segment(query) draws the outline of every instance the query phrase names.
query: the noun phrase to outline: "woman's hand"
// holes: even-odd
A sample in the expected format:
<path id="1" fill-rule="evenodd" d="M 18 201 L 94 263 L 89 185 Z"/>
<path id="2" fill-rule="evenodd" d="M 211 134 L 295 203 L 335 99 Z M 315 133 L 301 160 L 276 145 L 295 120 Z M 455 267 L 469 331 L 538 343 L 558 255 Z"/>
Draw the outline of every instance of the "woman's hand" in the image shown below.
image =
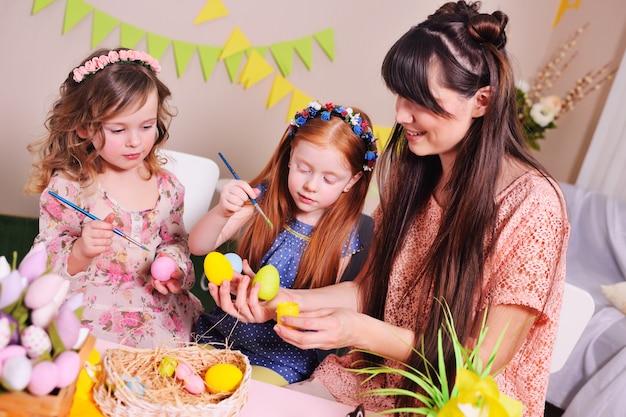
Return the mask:
<path id="1" fill-rule="evenodd" d="M 288 290 L 280 288 L 277 295 L 271 300 L 267 301 L 263 301 L 259 300 L 258 295 L 260 287 L 258 283 L 252 286 L 250 286 L 255 274 L 250 268 L 247 260 L 243 260 L 243 274 L 235 273 L 231 281 L 224 280 L 219 287 L 213 283 L 209 283 L 209 291 L 216 303 L 223 311 L 232 316 L 245 323 L 256 323 L 265 322 L 276 317 L 275 311 L 277 303 L 281 301 L 290 301 Z"/>
<path id="2" fill-rule="evenodd" d="M 349 346 L 354 347 L 360 347 L 364 334 L 358 329 L 367 317 L 351 309 L 343 308 L 332 308 L 300 313 L 298 317 L 290 316 L 283 316 L 281 320 L 274 328 L 277 334 L 285 341 L 301 349 L 335 349 Z"/>

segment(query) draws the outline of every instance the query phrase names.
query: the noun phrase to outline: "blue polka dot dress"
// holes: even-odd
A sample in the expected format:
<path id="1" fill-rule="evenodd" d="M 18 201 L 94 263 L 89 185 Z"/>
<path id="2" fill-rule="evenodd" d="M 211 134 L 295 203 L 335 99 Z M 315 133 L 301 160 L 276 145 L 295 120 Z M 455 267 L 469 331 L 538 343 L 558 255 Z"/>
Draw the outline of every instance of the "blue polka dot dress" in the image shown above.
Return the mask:
<path id="1" fill-rule="evenodd" d="M 241 323 L 231 316 L 222 311 L 218 306 L 211 311 L 203 314 L 199 317 L 196 327 L 196 339 L 201 343 L 210 343 L 218 347 L 226 345 L 247 355 L 251 364 L 272 369 L 283 377 L 289 383 L 294 383 L 308 378 L 320 362 L 316 350 L 303 350 L 285 342 L 277 336 L 273 328 L 276 323 L 273 319 L 264 323 Z M 295 220 L 280 233 L 262 260 L 261 265 L 271 264 L 279 270 L 281 287 L 292 289 L 301 257 L 310 239 L 314 227 Z M 363 249 L 355 229 L 344 249 L 343 256 L 353 254 Z"/>

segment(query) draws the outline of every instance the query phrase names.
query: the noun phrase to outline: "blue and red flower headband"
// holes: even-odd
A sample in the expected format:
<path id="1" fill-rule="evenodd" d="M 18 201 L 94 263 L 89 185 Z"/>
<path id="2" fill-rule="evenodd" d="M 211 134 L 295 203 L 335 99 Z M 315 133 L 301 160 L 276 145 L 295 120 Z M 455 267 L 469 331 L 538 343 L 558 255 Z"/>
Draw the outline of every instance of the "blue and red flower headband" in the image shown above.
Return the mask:
<path id="1" fill-rule="evenodd" d="M 82 65 L 74 68 L 72 72 L 74 81 L 78 83 L 90 77 L 100 70 L 105 69 L 108 65 L 118 63 L 134 63 L 142 65 L 150 69 L 156 73 L 160 73 L 161 67 L 158 61 L 147 53 L 142 51 L 136 51 L 128 49 L 122 49 L 118 51 L 112 50 L 105 55 L 94 57 L 87 61 Z"/>
<path id="2" fill-rule="evenodd" d="M 310 102 L 308 107 L 296 113 L 290 124 L 288 134 L 294 136 L 298 128 L 303 125 L 309 120 L 314 118 L 319 115 L 322 120 L 329 121 L 331 116 L 339 117 L 343 120 L 351 127 L 352 131 L 366 143 L 367 149 L 364 158 L 363 171 L 372 171 L 378 156 L 378 150 L 376 144 L 377 139 L 373 134 L 371 128 L 365 120 L 363 120 L 359 113 L 354 114 L 353 109 L 348 107 L 337 106 L 332 103 L 327 103 L 323 105 L 317 101 Z"/>

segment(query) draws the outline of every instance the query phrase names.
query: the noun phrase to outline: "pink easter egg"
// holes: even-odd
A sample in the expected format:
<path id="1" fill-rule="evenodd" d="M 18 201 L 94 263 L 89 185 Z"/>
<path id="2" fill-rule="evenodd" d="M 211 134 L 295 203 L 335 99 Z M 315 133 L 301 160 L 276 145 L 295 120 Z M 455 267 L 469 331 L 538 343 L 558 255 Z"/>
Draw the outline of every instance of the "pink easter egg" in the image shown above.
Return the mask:
<path id="1" fill-rule="evenodd" d="M 187 378 L 189 376 L 193 374 L 193 370 L 192 369 L 187 363 L 183 362 L 179 362 L 175 370 L 175 375 L 178 380 L 183 380 Z"/>
<path id="2" fill-rule="evenodd" d="M 34 365 L 32 369 L 30 381 L 28 385 L 28 391 L 35 396 L 41 396 L 49 394 L 52 390 L 56 388 L 59 372 L 56 363 L 49 361 L 43 361 Z"/>
<path id="3" fill-rule="evenodd" d="M 192 394 L 199 394 L 204 391 L 204 381 L 199 375 L 193 374 L 184 379 L 184 388 Z"/>
<path id="4" fill-rule="evenodd" d="M 58 368 L 59 372 L 56 384 L 56 388 L 63 388 L 68 386 L 76 380 L 81 369 L 81 362 L 79 354 L 75 351 L 69 350 L 61 353 L 55 358 L 54 362 Z"/>
<path id="5" fill-rule="evenodd" d="M 176 263 L 170 257 L 166 256 L 160 256 L 154 260 L 151 266 L 151 273 L 154 278 L 160 281 L 166 281 L 170 279 L 172 274 L 176 271 L 177 267 Z"/>

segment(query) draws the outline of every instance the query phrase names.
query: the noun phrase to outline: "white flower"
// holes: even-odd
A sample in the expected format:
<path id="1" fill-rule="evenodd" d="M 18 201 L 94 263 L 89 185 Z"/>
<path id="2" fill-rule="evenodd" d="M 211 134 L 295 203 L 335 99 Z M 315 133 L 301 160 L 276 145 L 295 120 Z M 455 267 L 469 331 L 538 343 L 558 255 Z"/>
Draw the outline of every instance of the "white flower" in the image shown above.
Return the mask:
<path id="1" fill-rule="evenodd" d="M 540 126 L 545 127 L 555 120 L 554 119 L 558 114 L 561 108 L 561 99 L 557 96 L 548 96 L 543 98 L 537 103 L 532 106 L 530 111 L 530 115 L 535 122 Z"/>
<path id="2" fill-rule="evenodd" d="M 11 267 L 5 256 L 0 256 L 0 283 L 4 277 L 8 275 L 11 271 Z"/>
<path id="3" fill-rule="evenodd" d="M 516 87 L 524 93 L 527 94 L 530 89 L 530 85 L 524 80 L 517 80 L 516 83 Z"/>
<path id="4" fill-rule="evenodd" d="M 317 111 L 319 111 L 321 108 L 321 103 L 320 103 L 317 101 L 312 101 L 314 102 L 310 102 L 309 106 Z"/>

